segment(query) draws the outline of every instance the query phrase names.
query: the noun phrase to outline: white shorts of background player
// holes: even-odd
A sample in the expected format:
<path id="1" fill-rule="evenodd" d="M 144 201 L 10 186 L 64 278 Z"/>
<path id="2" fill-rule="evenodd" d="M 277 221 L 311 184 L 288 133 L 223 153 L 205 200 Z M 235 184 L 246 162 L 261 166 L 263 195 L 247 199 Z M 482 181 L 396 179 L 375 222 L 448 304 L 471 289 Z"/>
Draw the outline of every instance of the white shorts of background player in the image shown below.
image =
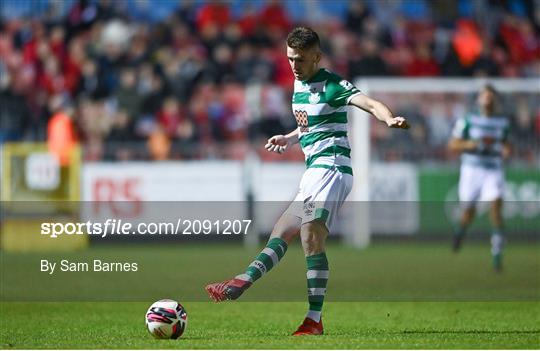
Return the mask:
<path id="1" fill-rule="evenodd" d="M 490 202 L 503 197 L 505 184 L 504 173 L 503 169 L 497 168 L 493 169 L 464 164 L 466 165 L 461 165 L 459 183 L 459 197 L 460 201 L 464 207 L 470 207 L 475 205 L 478 201 L 485 202 Z"/>

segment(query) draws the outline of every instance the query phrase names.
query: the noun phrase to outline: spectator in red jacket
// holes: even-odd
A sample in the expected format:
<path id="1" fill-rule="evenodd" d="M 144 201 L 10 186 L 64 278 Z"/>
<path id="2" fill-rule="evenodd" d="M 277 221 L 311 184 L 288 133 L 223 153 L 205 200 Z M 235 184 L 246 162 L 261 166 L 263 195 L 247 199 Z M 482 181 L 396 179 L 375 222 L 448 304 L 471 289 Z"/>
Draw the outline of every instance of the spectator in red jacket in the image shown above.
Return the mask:
<path id="1" fill-rule="evenodd" d="M 73 96 L 75 94 L 79 85 L 82 73 L 82 66 L 86 59 L 86 55 L 84 49 L 82 41 L 78 39 L 75 39 L 70 42 L 68 49 L 68 53 L 64 59 L 63 64 L 65 83 L 66 87 Z"/>
<path id="2" fill-rule="evenodd" d="M 262 10 L 260 14 L 260 22 L 264 28 L 268 28 L 269 33 L 277 30 L 283 33 L 289 32 L 291 26 L 291 22 L 289 18 L 286 10 L 283 6 L 280 0 L 269 0 L 266 5 Z"/>
<path id="3" fill-rule="evenodd" d="M 49 46 L 52 53 L 61 62 L 66 58 L 67 53 L 64 41 L 65 41 L 65 33 L 64 29 L 60 26 L 56 26 L 50 31 L 49 38 Z"/>
<path id="4" fill-rule="evenodd" d="M 405 75 L 410 76 L 436 76 L 440 75 L 440 69 L 438 64 L 431 54 L 431 50 L 427 44 L 418 44 L 415 49 L 415 54 L 412 61 L 410 62 L 405 71 Z"/>
<path id="5" fill-rule="evenodd" d="M 201 7 L 198 11 L 196 21 L 197 27 L 200 32 L 204 31 L 208 25 L 213 25 L 222 28 L 226 27 L 229 23 L 231 19 L 230 16 L 230 10 L 227 4 L 221 1 L 213 0 L 215 1 L 210 1 Z"/>
<path id="6" fill-rule="evenodd" d="M 45 61 L 43 71 L 38 78 L 38 84 L 40 88 L 44 90 L 47 94 L 52 95 L 58 94 L 66 92 L 66 83 L 59 63 L 55 56 L 49 56 Z"/>
<path id="7" fill-rule="evenodd" d="M 253 35 L 258 24 L 259 18 L 256 10 L 254 6 L 250 2 L 246 2 L 241 18 L 238 20 L 238 24 L 244 36 L 248 37 Z"/>
<path id="8" fill-rule="evenodd" d="M 527 19 L 523 19 L 513 15 L 507 15 L 504 19 L 501 25 L 499 34 L 506 47 L 508 50 L 512 63 L 517 64 L 521 64 L 528 63 L 540 57 L 540 39 L 535 35 L 533 26 Z"/>
<path id="9" fill-rule="evenodd" d="M 184 113 L 182 108 L 176 98 L 172 97 L 169 97 L 164 100 L 162 109 L 157 113 L 157 119 L 159 124 L 167 135 L 171 138 L 176 138 L 186 140 L 190 139 L 193 135 L 194 130 L 191 122 Z"/>

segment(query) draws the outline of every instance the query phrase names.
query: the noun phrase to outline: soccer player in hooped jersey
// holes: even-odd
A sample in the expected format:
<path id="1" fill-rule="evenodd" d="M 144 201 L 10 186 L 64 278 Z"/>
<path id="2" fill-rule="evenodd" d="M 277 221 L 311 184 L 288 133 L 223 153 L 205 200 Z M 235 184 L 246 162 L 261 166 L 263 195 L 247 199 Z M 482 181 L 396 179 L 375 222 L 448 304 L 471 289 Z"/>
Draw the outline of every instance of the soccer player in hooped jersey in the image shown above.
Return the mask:
<path id="1" fill-rule="evenodd" d="M 493 231 L 491 237 L 491 248 L 493 264 L 496 271 L 502 271 L 502 251 L 504 242 L 503 229 L 502 209 L 504 186 L 503 160 L 509 157 L 512 149 L 508 141 L 509 122 L 506 118 L 496 115 L 497 94 L 494 88 L 488 84 L 479 91 L 477 99 L 478 113 L 472 114 L 458 120 L 454 128 L 449 144 L 449 148 L 454 151 L 461 152 L 461 164 L 459 184 L 459 197 L 463 210 L 459 225 L 454 235 L 453 246 L 454 251 L 459 251 L 467 229 L 474 218 L 476 202 L 480 200 L 491 202 L 490 215 Z"/>
<path id="2" fill-rule="evenodd" d="M 406 129 L 409 127 L 404 117 L 394 117 L 391 111 L 384 104 L 366 96 L 350 83 L 324 68 L 318 68 L 321 56 L 318 34 L 308 27 L 298 27 L 291 31 L 287 38 L 287 56 L 295 78 L 292 108 L 298 127 L 287 135 L 276 135 L 267 140 L 266 149 L 271 152 L 283 153 L 298 142 L 304 153 L 307 168 L 301 180 L 298 195 L 276 223 L 266 246 L 242 274 L 224 282 L 207 285 L 206 289 L 212 299 L 217 302 L 225 300 L 235 300 L 260 277 L 278 264 L 285 254 L 289 243 L 299 234 L 307 263 L 307 280 L 309 309 L 303 322 L 293 335 L 314 335 L 323 334 L 321 314 L 329 273 L 329 266 L 325 251 L 325 240 L 340 207 L 351 190 L 353 180 L 350 155 L 351 150 L 347 136 L 347 105 L 353 105 L 372 114 L 390 127 Z"/>

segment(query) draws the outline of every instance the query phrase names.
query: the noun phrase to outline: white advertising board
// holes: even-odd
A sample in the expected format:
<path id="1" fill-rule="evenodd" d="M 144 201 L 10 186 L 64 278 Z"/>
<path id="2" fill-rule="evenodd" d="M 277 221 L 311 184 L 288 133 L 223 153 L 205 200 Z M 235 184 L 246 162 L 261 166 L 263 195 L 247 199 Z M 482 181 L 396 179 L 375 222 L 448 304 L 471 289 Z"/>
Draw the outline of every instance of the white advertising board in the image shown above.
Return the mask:
<path id="1" fill-rule="evenodd" d="M 194 161 L 192 162 L 167 162 L 161 163 L 139 162 L 109 163 L 88 163 L 84 165 L 82 175 L 82 200 L 88 202 L 83 215 L 84 219 L 103 220 L 110 218 L 121 218 L 142 221 L 170 220 L 177 217 L 219 219 L 229 218 L 246 219 L 246 185 L 243 163 L 236 161 Z M 370 175 L 370 206 L 349 200 L 345 207 L 336 228 L 337 233 L 347 228 L 339 222 L 346 222 L 358 209 L 369 208 L 371 231 L 376 233 L 395 234 L 411 234 L 418 229 L 418 183 L 416 169 L 411 164 L 373 164 Z M 259 231 L 270 232 L 276 220 L 296 194 L 305 166 L 301 163 L 265 163 L 259 165 L 252 179 L 254 198 L 256 202 L 255 214 Z M 223 204 L 215 207 L 215 211 L 203 210 L 211 202 L 223 202 Z M 181 207 L 181 214 L 175 204 L 180 202 L 192 205 Z"/>

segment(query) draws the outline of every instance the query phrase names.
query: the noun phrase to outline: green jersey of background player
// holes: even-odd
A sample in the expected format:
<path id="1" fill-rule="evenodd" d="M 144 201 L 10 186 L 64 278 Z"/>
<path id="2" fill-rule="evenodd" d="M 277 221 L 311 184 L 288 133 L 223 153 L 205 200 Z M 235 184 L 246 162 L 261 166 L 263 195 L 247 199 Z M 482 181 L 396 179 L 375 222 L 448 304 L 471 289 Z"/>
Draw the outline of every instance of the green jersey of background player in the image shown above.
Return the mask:
<path id="1" fill-rule="evenodd" d="M 236 299 L 258 279 L 279 263 L 285 254 L 289 243 L 299 235 L 307 263 L 307 277 L 309 309 L 303 323 L 293 335 L 323 334 L 321 314 L 329 274 L 328 263 L 325 252 L 325 241 L 336 213 L 350 191 L 352 184 L 352 173 L 350 161 L 350 148 L 347 136 L 347 105 L 352 105 L 370 113 L 390 127 L 406 129 L 409 127 L 404 117 L 394 117 L 387 106 L 359 92 L 352 84 L 329 71 L 319 67 L 321 56 L 319 37 L 311 28 L 299 27 L 292 30 L 288 35 L 286 52 L 295 80 L 294 94 L 292 100 L 293 112 L 299 126 L 288 135 L 276 135 L 267 140 L 266 149 L 271 152 L 283 153 L 299 142 L 306 157 L 307 169 L 302 178 L 298 195 L 276 223 L 266 246 L 244 272 L 232 279 L 217 283 L 209 284 L 206 289 L 212 299 L 217 302 Z"/>

